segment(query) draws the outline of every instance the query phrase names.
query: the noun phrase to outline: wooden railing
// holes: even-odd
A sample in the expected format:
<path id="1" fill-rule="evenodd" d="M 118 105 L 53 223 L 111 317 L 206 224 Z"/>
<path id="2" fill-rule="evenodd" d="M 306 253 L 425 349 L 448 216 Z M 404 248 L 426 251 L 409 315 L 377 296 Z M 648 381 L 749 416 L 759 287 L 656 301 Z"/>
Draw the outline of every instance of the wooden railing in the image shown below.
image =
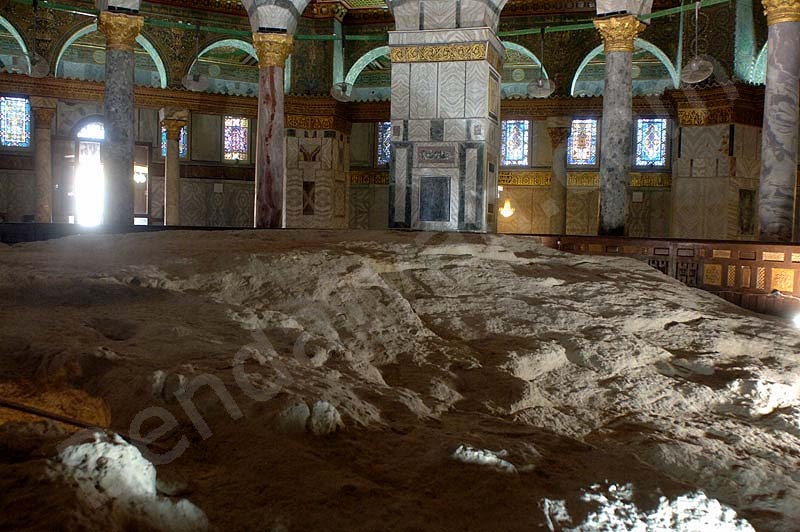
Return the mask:
<path id="1" fill-rule="evenodd" d="M 571 253 L 630 257 L 645 262 L 656 269 L 692 287 L 701 288 L 716 294 L 737 305 L 759 312 L 792 317 L 800 312 L 800 245 L 785 245 L 730 241 L 718 241 L 567 236 L 554 237 L 546 236 L 541 238 L 545 245 Z"/>

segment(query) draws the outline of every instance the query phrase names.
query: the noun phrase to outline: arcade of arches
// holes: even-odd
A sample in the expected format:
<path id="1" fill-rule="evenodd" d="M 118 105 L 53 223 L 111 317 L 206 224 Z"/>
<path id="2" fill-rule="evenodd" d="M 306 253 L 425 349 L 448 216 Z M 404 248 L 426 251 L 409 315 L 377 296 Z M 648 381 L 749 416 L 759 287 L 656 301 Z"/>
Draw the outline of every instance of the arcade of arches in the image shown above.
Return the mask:
<path id="1" fill-rule="evenodd" d="M 322 0 L 207 2 L 202 10 L 183 0 L 110 3 L 106 12 L 83 0 L 34 7 L 24 0 L 2 0 L 0 27 L 0 95 L 3 99 L 0 157 L 0 218 L 7 222 L 97 223 L 234 227 L 383 228 L 572 235 L 617 234 L 642 237 L 782 241 L 797 239 L 795 204 L 797 156 L 798 2 L 703 1 L 696 29 L 693 5 L 681 1 L 627 2 L 648 7 L 623 28 L 626 15 L 598 16 L 595 3 L 476 0 L 458 4 L 422 0 L 402 2 Z M 104 125 L 106 134 L 91 170 L 78 132 L 92 122 Z M 711 78 L 696 84 L 681 83 L 680 71 L 696 53 L 714 65 Z M 536 84 L 556 87 L 548 98 L 534 98 L 529 88 Z M 101 168 L 104 177 L 87 190 L 85 176 Z"/>

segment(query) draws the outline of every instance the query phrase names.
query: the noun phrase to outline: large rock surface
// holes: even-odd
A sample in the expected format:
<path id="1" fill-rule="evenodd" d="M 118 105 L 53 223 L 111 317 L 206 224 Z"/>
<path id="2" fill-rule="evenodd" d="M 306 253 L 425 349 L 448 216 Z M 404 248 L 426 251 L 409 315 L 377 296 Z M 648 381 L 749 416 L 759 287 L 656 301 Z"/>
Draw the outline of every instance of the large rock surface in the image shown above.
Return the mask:
<path id="1" fill-rule="evenodd" d="M 72 237 L 49 242 L 0 247 L 0 381 L 29 381 L 49 389 L 78 388 L 108 403 L 115 432 L 147 435 L 171 415 L 178 421 L 145 454 L 166 481 L 188 486 L 182 492 L 207 515 L 211 525 L 226 530 L 531 530 L 563 526 L 542 508 L 563 500 L 577 525 L 596 507 L 598 490 L 629 485 L 626 501 L 646 513 L 702 499 L 698 490 L 730 507 L 759 530 L 796 530 L 800 519 L 800 335 L 785 322 L 744 311 L 706 293 L 689 288 L 634 260 L 568 255 L 538 246 L 534 238 L 378 232 L 172 232 L 153 234 Z M 0 447 L 15 450 L 0 461 L 0 525 L 49 523 L 70 500 L 54 496 L 51 484 L 40 480 L 43 459 L 55 460 L 53 431 L 31 429 L 8 424 L 0 429 Z M 11 517 L 20 511 L 28 511 L 29 522 Z"/>

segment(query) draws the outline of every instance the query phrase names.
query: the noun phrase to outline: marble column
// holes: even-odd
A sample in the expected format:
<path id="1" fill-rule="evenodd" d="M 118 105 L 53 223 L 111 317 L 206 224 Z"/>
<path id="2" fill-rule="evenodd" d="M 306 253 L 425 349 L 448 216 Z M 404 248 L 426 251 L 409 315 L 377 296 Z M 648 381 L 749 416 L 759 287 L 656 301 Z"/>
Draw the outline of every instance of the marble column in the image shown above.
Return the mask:
<path id="1" fill-rule="evenodd" d="M 552 163 L 551 195 L 548 204 L 550 208 L 545 211 L 550 217 L 550 233 L 561 234 L 566 234 L 567 196 L 567 148 L 568 140 L 571 130 L 571 118 L 548 118 L 548 133 L 553 151 Z"/>
<path id="2" fill-rule="evenodd" d="M 600 186 L 600 222 L 598 234 L 603 235 L 624 235 L 627 212 L 627 191 L 632 152 L 632 56 L 634 49 L 634 39 L 646 27 L 634 15 L 595 19 L 594 23 L 603 38 L 606 57 L 605 70 L 605 81 L 603 93 L 603 111 L 601 131 Z"/>
<path id="3" fill-rule="evenodd" d="M 164 225 L 176 226 L 180 224 L 180 148 L 179 144 L 181 129 L 187 125 L 188 119 L 188 111 L 165 108 L 160 111 L 161 125 L 165 128 L 167 140 L 165 165 L 164 198 Z"/>
<path id="4" fill-rule="evenodd" d="M 762 0 L 769 28 L 767 72 L 762 137 L 762 155 L 759 198 L 760 241 L 791 242 L 794 231 L 794 240 L 800 239 L 800 221 L 795 216 L 795 192 L 797 177 L 798 149 L 798 84 L 800 80 L 800 0 Z"/>
<path id="5" fill-rule="evenodd" d="M 284 72 L 285 62 L 293 47 L 293 35 L 278 33 L 259 33 L 253 33 L 253 43 L 258 56 L 260 73 L 259 86 L 258 119 L 256 138 L 255 198 L 254 205 L 254 228 L 282 228 L 285 223 L 285 185 L 286 165 L 284 117 Z"/>
<path id="6" fill-rule="evenodd" d="M 36 188 L 35 221 L 39 223 L 52 223 L 52 191 L 53 187 L 52 168 L 51 126 L 56 113 L 56 100 L 47 98 L 31 97 L 31 105 L 34 122 L 35 158 Z"/>
<path id="7" fill-rule="evenodd" d="M 134 51 L 135 39 L 143 25 L 143 17 L 102 11 L 98 20 L 98 30 L 104 34 L 106 39 L 105 88 L 104 104 L 105 108 L 105 140 L 101 147 L 101 159 L 104 165 L 105 183 L 104 213 L 103 218 L 105 224 L 133 225 L 134 186 L 133 177 L 135 133 L 134 84 L 134 74 L 135 64 Z"/>

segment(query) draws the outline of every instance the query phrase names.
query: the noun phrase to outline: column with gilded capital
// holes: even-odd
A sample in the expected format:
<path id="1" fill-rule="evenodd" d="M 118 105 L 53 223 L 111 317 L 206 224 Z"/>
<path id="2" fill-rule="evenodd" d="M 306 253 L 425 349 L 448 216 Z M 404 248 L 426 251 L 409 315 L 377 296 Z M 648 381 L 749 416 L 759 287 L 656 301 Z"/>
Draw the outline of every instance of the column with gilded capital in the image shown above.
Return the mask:
<path id="1" fill-rule="evenodd" d="M 553 151 L 550 208 L 544 211 L 550 216 L 550 232 L 556 234 L 566 234 L 567 196 L 567 146 L 571 128 L 571 119 L 559 117 L 548 118 L 547 129 Z"/>
<path id="2" fill-rule="evenodd" d="M 645 25 L 634 15 L 626 15 L 595 19 L 594 24 L 599 31 L 603 39 L 606 58 L 605 69 L 605 81 L 603 93 L 603 113 L 601 129 L 601 144 L 603 148 L 600 159 L 600 212 L 599 235 L 624 235 L 627 215 L 627 188 L 631 165 L 632 147 L 632 58 L 635 37 L 645 29 Z"/>
<path id="3" fill-rule="evenodd" d="M 800 220 L 795 215 L 795 192 L 797 177 L 798 151 L 798 117 L 800 70 L 800 0 L 762 0 L 767 18 L 769 29 L 767 70 L 762 139 L 762 153 L 759 200 L 760 241 L 790 242 L 794 233 L 794 240 L 800 239 Z"/>
<path id="4" fill-rule="evenodd" d="M 284 72 L 285 62 L 293 47 L 293 35 L 281 33 L 264 33 L 258 32 L 253 34 L 253 43 L 258 56 L 260 73 L 259 90 L 258 123 L 256 137 L 256 154 L 254 224 L 255 228 L 281 228 L 284 224 L 285 196 L 284 198 L 286 166 L 284 116 Z"/>
<path id="5" fill-rule="evenodd" d="M 36 189 L 35 219 L 36 223 L 52 223 L 52 159 L 51 136 L 51 126 L 56 113 L 56 99 L 31 97 L 30 100 L 34 123 L 35 155 Z"/>
<path id="6" fill-rule="evenodd" d="M 165 166 L 164 199 L 164 225 L 176 226 L 180 224 L 180 139 L 181 129 L 188 124 L 188 111 L 165 108 L 160 111 L 161 125 L 165 128 L 167 138 Z"/>
<path id="7" fill-rule="evenodd" d="M 105 94 L 104 102 L 105 110 L 105 140 L 102 145 L 101 154 L 105 175 L 104 224 L 132 225 L 133 221 L 134 184 L 133 177 L 135 132 L 134 127 L 135 116 L 134 103 L 134 71 L 135 67 L 134 50 L 135 40 L 143 25 L 143 17 L 102 11 L 98 20 L 98 30 L 104 34 L 106 39 Z"/>

